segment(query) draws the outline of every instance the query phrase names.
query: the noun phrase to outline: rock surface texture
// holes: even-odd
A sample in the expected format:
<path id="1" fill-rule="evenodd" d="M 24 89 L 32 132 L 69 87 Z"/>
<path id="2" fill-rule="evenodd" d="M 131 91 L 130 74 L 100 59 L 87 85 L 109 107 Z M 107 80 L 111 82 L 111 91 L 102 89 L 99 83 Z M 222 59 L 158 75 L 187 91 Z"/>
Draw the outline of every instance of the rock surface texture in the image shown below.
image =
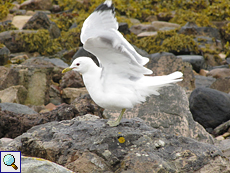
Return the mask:
<path id="1" fill-rule="evenodd" d="M 216 147 L 209 144 L 198 142 L 192 139 L 163 133 L 147 125 L 139 118 L 129 120 L 123 119 L 120 125 L 116 127 L 110 127 L 106 124 L 107 120 L 98 119 L 98 117 L 87 114 L 85 116 L 59 122 L 53 122 L 33 127 L 25 133 L 18 137 L 5 148 L 7 150 L 19 150 L 25 155 L 38 157 L 50 160 L 66 167 L 75 172 L 163 172 L 211 172 L 215 169 L 215 172 L 226 172 L 230 171 L 229 161 L 222 156 L 222 152 Z"/>

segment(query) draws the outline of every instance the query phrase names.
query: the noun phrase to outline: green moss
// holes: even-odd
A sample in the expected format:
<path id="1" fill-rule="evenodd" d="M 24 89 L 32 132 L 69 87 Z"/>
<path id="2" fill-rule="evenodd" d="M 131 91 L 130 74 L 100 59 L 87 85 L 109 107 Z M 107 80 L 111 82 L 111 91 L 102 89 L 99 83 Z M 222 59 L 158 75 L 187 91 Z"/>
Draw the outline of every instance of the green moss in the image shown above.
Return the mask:
<path id="1" fill-rule="evenodd" d="M 16 28 L 12 23 L 8 23 L 4 25 L 0 25 L 0 32 L 2 32 L 10 30 L 18 30 L 18 28 Z"/>
<path id="2" fill-rule="evenodd" d="M 36 33 L 25 34 L 23 33 L 19 33 L 19 35 L 16 41 L 20 41 L 24 50 L 30 52 L 36 52 L 36 51 L 43 55 L 52 54 L 53 54 L 61 50 L 61 47 L 59 42 L 55 39 L 51 39 L 48 30 L 38 30 L 38 32 Z"/>
<path id="3" fill-rule="evenodd" d="M 125 36 L 129 42 L 130 42 L 136 46 L 146 51 L 150 54 L 160 52 L 171 52 L 177 54 L 184 51 L 189 52 L 199 53 L 198 46 L 194 40 L 192 36 L 189 36 L 177 33 L 177 30 L 173 30 L 169 31 L 158 31 L 158 33 L 156 36 L 152 36 L 146 37 L 139 39 L 133 34 Z"/>
<path id="4" fill-rule="evenodd" d="M 64 49 L 65 49 L 69 50 L 80 46 L 81 42 L 80 41 L 80 33 L 81 27 L 79 27 L 71 29 L 67 32 L 62 32 L 61 34 L 61 38 L 60 36 L 57 40 L 61 46 L 63 50 Z"/>
<path id="5" fill-rule="evenodd" d="M 11 3 L 8 1 L 0 0 L 0 20 L 3 19 L 8 15 L 9 11 L 10 8 L 13 7 L 12 3 Z"/>
<path id="6" fill-rule="evenodd" d="M 192 37 L 187 35 L 181 34 L 175 34 L 175 35 L 163 41 L 162 45 L 161 47 L 162 51 L 175 53 L 186 52 L 192 52 L 197 54 L 199 53 L 198 46 Z"/>
<path id="7" fill-rule="evenodd" d="M 61 30 L 62 31 L 68 31 L 68 30 L 74 22 L 74 17 L 76 17 L 76 15 L 72 13 L 65 13 L 61 14 L 52 14 L 51 17 L 52 15 L 51 21 L 55 22 L 57 25 Z"/>
<path id="8" fill-rule="evenodd" d="M 226 20 L 229 16 L 230 18 L 230 0 L 223 0 L 221 1 L 217 0 L 213 0 L 213 2 L 205 11 L 205 13 L 209 16 L 211 20 L 218 21 Z"/>
<path id="9" fill-rule="evenodd" d="M 224 52 L 226 55 L 226 57 L 230 57 L 230 45 L 228 41 L 224 46 Z"/>
<path id="10" fill-rule="evenodd" d="M 0 49 L 6 46 L 0 42 Z"/>
<path id="11" fill-rule="evenodd" d="M 181 25 L 185 25 L 188 22 L 192 22 L 196 23 L 197 26 L 212 26 L 212 22 L 211 24 L 209 17 L 205 14 L 199 13 L 194 12 L 190 10 L 184 10 L 180 9 L 176 11 L 175 17 L 170 20 L 170 22 L 175 23 L 177 23 Z"/>

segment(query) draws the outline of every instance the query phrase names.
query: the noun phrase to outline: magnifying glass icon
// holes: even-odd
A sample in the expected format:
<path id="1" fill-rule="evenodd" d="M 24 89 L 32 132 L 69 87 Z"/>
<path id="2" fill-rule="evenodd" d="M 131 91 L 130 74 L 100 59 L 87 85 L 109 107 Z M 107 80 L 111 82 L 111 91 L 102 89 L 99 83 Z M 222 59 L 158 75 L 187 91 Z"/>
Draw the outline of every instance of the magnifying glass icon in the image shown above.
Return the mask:
<path id="1" fill-rule="evenodd" d="M 16 171 L 18 168 L 15 164 L 15 159 L 13 155 L 9 154 L 8 154 L 4 156 L 3 160 L 4 164 L 8 166 L 12 166 Z"/>

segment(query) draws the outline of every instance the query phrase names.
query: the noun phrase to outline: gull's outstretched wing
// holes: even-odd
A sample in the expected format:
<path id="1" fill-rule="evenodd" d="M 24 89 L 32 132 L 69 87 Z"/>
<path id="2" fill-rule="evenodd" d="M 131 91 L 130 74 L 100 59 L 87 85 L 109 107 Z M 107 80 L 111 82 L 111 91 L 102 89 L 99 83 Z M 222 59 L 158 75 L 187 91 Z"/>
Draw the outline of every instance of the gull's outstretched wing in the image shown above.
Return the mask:
<path id="1" fill-rule="evenodd" d="M 118 24 L 116 20 L 115 15 L 114 8 L 111 0 L 106 0 L 103 4 L 99 5 L 95 10 L 85 21 L 82 28 L 81 33 L 81 41 L 84 45 L 85 49 L 93 54 L 98 58 L 101 65 L 106 69 L 113 64 L 119 64 L 120 66 L 119 71 L 127 71 L 122 67 L 130 68 L 133 73 L 135 70 L 138 78 L 140 74 L 150 74 L 152 70 L 149 70 L 143 67 L 149 60 L 149 59 L 138 54 L 132 46 L 122 35 L 118 30 Z"/>

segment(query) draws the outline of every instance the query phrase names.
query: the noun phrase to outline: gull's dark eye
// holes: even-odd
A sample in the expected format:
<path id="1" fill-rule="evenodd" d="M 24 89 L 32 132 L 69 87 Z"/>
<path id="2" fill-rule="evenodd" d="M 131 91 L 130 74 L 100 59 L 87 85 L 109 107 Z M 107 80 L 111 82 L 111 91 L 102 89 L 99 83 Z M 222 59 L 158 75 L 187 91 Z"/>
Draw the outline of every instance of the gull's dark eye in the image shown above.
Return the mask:
<path id="1" fill-rule="evenodd" d="M 75 64 L 78 66 L 81 64 L 79 63 Z"/>

